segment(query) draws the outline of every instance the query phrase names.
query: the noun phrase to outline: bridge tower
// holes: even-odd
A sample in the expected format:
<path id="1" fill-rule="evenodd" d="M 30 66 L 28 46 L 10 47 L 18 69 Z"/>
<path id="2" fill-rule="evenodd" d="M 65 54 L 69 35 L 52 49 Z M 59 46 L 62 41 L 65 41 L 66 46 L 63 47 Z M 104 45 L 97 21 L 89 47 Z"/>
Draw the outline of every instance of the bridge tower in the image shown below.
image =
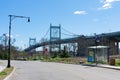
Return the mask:
<path id="1" fill-rule="evenodd" d="M 51 56 L 53 56 L 52 51 L 53 53 L 53 49 L 58 48 L 60 54 L 61 48 L 61 43 L 60 45 L 61 36 L 61 25 L 59 23 L 59 26 L 52 26 L 52 24 L 50 24 L 50 52 Z M 58 40 L 59 44 L 59 45 L 57 45 L 53 42 L 57 40 Z"/>
<path id="2" fill-rule="evenodd" d="M 29 46 L 35 45 L 36 43 L 36 38 L 29 38 Z"/>
<path id="3" fill-rule="evenodd" d="M 36 38 L 29 38 L 29 47 L 36 44 Z M 33 50 L 32 51 L 32 52 L 36 52 L 36 49 L 35 49 Z"/>

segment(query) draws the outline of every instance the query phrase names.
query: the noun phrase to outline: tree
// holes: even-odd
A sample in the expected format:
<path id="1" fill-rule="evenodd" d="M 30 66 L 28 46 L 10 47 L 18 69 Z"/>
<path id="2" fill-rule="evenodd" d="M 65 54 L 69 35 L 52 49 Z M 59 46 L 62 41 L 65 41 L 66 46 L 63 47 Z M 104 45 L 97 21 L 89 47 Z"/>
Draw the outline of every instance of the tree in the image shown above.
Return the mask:
<path id="1" fill-rule="evenodd" d="M 70 57 L 68 54 L 67 49 L 66 51 L 66 46 L 64 46 L 64 49 L 61 55 L 61 58 L 66 58 Z"/>
<path id="2" fill-rule="evenodd" d="M 3 48 L 4 48 L 3 45 L 0 45 L 0 59 L 3 59 L 3 51 L 4 53 Z"/>
<path id="3" fill-rule="evenodd" d="M 55 51 L 54 54 L 53 58 L 59 57 L 58 56 L 58 52 Z"/>
<path id="4" fill-rule="evenodd" d="M 23 51 L 20 53 L 22 58 L 24 59 L 26 55 L 25 51 Z"/>

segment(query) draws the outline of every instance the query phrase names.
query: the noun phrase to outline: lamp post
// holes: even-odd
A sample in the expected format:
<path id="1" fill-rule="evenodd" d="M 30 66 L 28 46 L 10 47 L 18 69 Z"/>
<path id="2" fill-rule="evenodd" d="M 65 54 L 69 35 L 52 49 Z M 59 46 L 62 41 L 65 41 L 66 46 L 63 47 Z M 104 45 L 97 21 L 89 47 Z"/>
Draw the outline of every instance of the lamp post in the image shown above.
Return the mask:
<path id="1" fill-rule="evenodd" d="M 98 55 L 97 51 L 97 47 L 99 44 L 100 40 L 98 34 L 97 36 L 95 32 L 95 43 L 96 47 L 95 54 L 96 57 L 95 58 L 96 66 L 97 64 L 97 53 Z"/>
<path id="2" fill-rule="evenodd" d="M 9 19 L 9 34 L 8 47 L 8 62 L 7 67 L 10 68 L 11 67 L 10 63 L 10 59 L 11 49 L 11 23 L 13 19 L 18 18 L 27 18 L 29 23 L 30 21 L 30 17 L 22 16 L 10 15 L 8 15 Z"/>

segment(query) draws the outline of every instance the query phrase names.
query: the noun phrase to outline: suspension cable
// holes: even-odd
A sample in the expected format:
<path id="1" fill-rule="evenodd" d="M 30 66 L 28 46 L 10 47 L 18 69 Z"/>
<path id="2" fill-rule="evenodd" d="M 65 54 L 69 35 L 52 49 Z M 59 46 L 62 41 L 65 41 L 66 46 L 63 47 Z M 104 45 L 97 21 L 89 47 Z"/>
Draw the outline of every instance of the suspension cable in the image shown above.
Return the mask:
<path id="1" fill-rule="evenodd" d="M 63 30 L 67 32 L 68 33 L 73 34 L 70 36 L 79 36 L 79 35 L 69 31 L 62 27 L 61 26 L 62 30 Z"/>
<path id="2" fill-rule="evenodd" d="M 46 37 L 50 30 L 50 29 L 49 27 L 47 31 L 43 37 L 44 39 Z"/>

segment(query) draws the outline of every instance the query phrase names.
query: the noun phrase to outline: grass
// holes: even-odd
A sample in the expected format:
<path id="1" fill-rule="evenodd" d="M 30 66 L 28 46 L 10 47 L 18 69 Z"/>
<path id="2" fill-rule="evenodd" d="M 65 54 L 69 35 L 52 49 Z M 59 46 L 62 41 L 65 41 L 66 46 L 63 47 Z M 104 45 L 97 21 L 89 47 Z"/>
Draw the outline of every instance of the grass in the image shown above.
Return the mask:
<path id="1" fill-rule="evenodd" d="M 3 64 L 1 61 L 0 64 Z"/>
<path id="2" fill-rule="evenodd" d="M 120 66 L 120 59 L 116 59 L 115 61 L 115 65 L 118 66 Z"/>
<path id="3" fill-rule="evenodd" d="M 2 80 L 6 77 L 13 71 L 14 67 L 9 67 L 11 68 L 6 68 L 1 72 L 0 73 L 0 80 Z"/>
<path id="4" fill-rule="evenodd" d="M 95 64 L 95 62 L 86 62 L 83 64 Z"/>
<path id="5" fill-rule="evenodd" d="M 47 60 L 43 60 L 43 61 L 48 62 L 57 62 L 61 63 L 74 64 L 80 64 L 80 61 L 86 62 L 86 58 L 79 58 L 81 57 L 73 58 L 61 58 L 57 57 L 55 58 L 51 58 Z"/>
<path id="6" fill-rule="evenodd" d="M 87 58 L 75 57 L 77 58 L 61 58 L 58 57 L 54 58 L 44 59 L 41 61 L 50 62 L 56 62 L 61 63 L 74 64 L 82 64 L 79 62 L 83 62 L 83 64 L 95 64 L 95 62 L 87 62 Z M 120 59 L 116 59 L 115 62 L 115 66 L 120 66 Z M 104 61 L 98 61 L 98 64 L 110 64 L 108 63 L 107 62 L 107 61 L 102 62 Z"/>

